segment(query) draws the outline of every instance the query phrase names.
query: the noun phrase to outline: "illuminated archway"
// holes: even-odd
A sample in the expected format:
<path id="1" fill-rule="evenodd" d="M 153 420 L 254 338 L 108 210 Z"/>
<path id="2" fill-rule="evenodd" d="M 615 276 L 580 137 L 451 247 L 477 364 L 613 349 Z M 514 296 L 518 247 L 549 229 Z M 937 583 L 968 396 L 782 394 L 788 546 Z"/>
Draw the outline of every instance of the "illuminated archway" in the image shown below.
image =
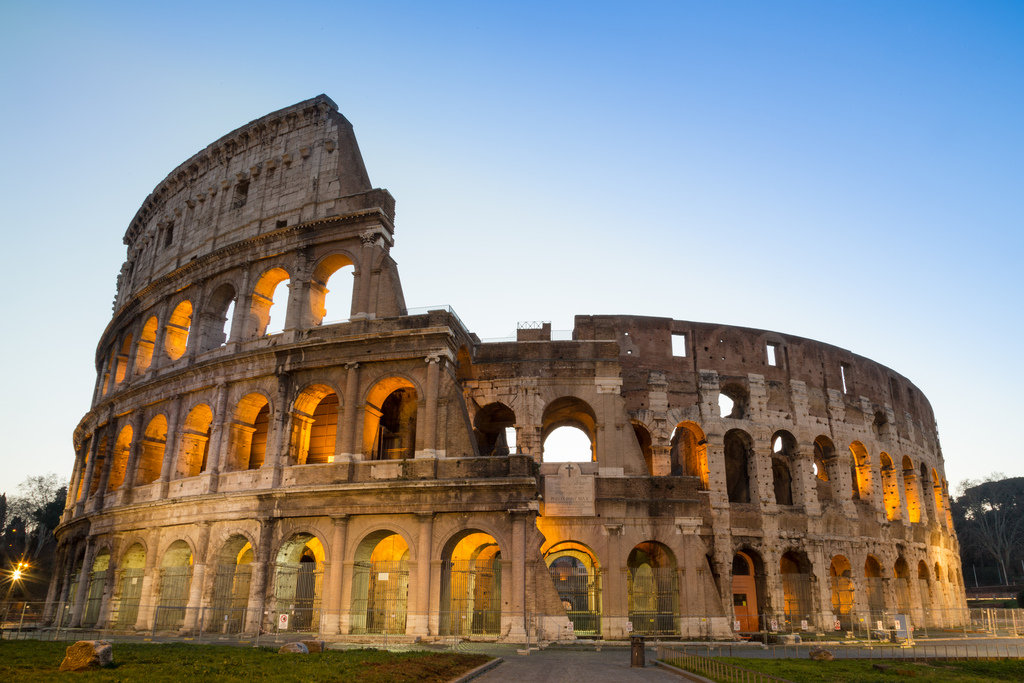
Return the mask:
<path id="1" fill-rule="evenodd" d="M 206 470 L 208 456 L 210 432 L 213 416 L 212 411 L 207 404 L 197 404 L 188 414 L 184 423 L 181 434 L 176 473 L 178 478 L 195 477 Z"/>
<path id="2" fill-rule="evenodd" d="M 593 410 L 586 402 L 574 397 L 563 397 L 550 402 L 544 410 L 542 421 L 541 438 L 542 462 L 585 462 L 596 461 L 596 416 Z"/>
<path id="3" fill-rule="evenodd" d="M 326 322 L 336 322 L 348 320 L 352 311 L 354 265 L 352 261 L 346 254 L 332 254 L 322 259 L 315 268 L 310 282 L 309 291 L 310 312 L 313 327 Z"/>
<path id="4" fill-rule="evenodd" d="M 418 401 L 417 391 L 410 381 L 401 377 L 389 377 L 376 383 L 366 399 L 363 440 L 363 451 L 370 460 L 410 459 L 414 457 L 416 445 L 416 436 Z"/>
<path id="5" fill-rule="evenodd" d="M 111 623 L 114 628 L 121 629 L 133 628 L 137 622 L 146 562 L 146 551 L 141 544 L 135 543 L 125 553 L 118 568 L 120 579 L 117 584 L 111 610 Z"/>
<path id="6" fill-rule="evenodd" d="M 151 316 L 146 322 L 140 335 L 140 338 L 136 346 L 136 356 L 134 366 L 134 373 L 137 375 L 144 373 L 150 366 L 153 358 L 158 327 L 158 320 L 156 316 Z"/>
<path id="7" fill-rule="evenodd" d="M 390 530 L 380 530 L 365 537 L 357 546 L 352 581 L 351 634 L 380 634 L 398 635 L 406 633 L 409 579 L 409 545 L 402 536 Z"/>
<path id="8" fill-rule="evenodd" d="M 171 544 L 164 553 L 158 573 L 157 592 L 157 609 L 155 617 L 155 627 L 160 630 L 177 630 L 183 625 L 186 614 L 192 577 L 193 554 L 188 543 L 182 540 L 177 540 Z"/>
<path id="9" fill-rule="evenodd" d="M 119 488 L 124 482 L 126 474 L 127 463 L 133 435 L 133 431 L 130 425 L 126 425 L 121 430 L 115 442 L 108 481 L 108 491 L 113 491 Z"/>
<path id="10" fill-rule="evenodd" d="M 237 404 L 230 427 L 230 440 L 227 461 L 224 466 L 224 471 L 260 469 L 264 462 L 268 440 L 270 420 L 270 406 L 266 397 L 258 393 L 251 393 L 242 398 Z"/>
<path id="11" fill-rule="evenodd" d="M 885 597 L 884 582 L 881 565 L 875 557 L 868 555 L 865 561 L 864 570 L 868 609 L 871 614 L 870 619 L 872 623 L 883 618 L 882 615 L 885 610 Z"/>
<path id="12" fill-rule="evenodd" d="M 817 497 L 821 504 L 839 497 L 839 492 L 836 487 L 839 481 L 838 472 L 835 471 L 836 453 L 833 442 L 827 437 L 822 435 L 817 437 L 814 442 L 813 460 Z"/>
<path id="13" fill-rule="evenodd" d="M 324 547 L 318 538 L 308 533 L 296 533 L 281 545 L 276 557 L 273 595 L 275 610 L 279 614 L 288 614 L 287 629 L 291 631 L 315 631 L 319 630 L 322 590 L 322 584 L 325 555 Z"/>
<path id="14" fill-rule="evenodd" d="M 907 503 L 908 521 L 912 524 L 921 522 L 921 498 L 919 495 L 919 487 L 917 479 L 917 474 L 914 467 L 913 462 L 909 456 L 904 456 L 902 461 L 904 490 Z"/>
<path id="15" fill-rule="evenodd" d="M 701 428 L 695 422 L 680 422 L 676 427 L 670 439 L 671 445 L 670 457 L 673 475 L 691 476 L 698 477 L 700 481 L 701 490 L 708 490 L 709 477 L 706 436 Z"/>
<path id="16" fill-rule="evenodd" d="M 94 626 L 98 621 L 106 578 L 110 562 L 110 553 L 108 549 L 103 549 L 96 554 L 89 575 L 89 581 L 82 621 L 82 626 L 86 628 Z"/>
<path id="17" fill-rule="evenodd" d="M 866 448 L 860 441 L 853 441 L 849 447 L 852 457 L 852 474 L 854 475 L 853 484 L 856 493 L 855 497 L 865 501 L 874 499 L 872 468 L 870 457 Z"/>
<path id="18" fill-rule="evenodd" d="M 287 286 L 290 282 L 290 274 L 282 268 L 276 267 L 268 270 L 262 274 L 253 289 L 247 329 L 249 338 L 258 338 L 283 328 L 287 317 L 288 297 L 288 291 Z M 275 304 L 275 298 L 285 298 L 285 305 L 280 308 L 280 313 L 274 315 L 275 325 L 270 329 L 271 317 L 271 309 Z M 283 284 L 286 286 L 282 292 L 279 286 Z"/>
<path id="19" fill-rule="evenodd" d="M 166 419 L 161 413 L 152 418 L 144 430 L 137 470 L 136 483 L 140 485 L 150 484 L 158 479 L 160 475 L 165 454 L 168 427 Z"/>
<path id="20" fill-rule="evenodd" d="M 172 361 L 178 360 L 186 351 L 192 320 L 193 307 L 190 301 L 184 300 L 175 307 L 165 327 L 164 347 L 167 357 Z"/>
<path id="21" fill-rule="evenodd" d="M 203 352 L 212 350 L 224 345 L 229 337 L 230 321 L 229 313 L 233 312 L 236 299 L 236 291 L 234 286 L 230 283 L 225 282 L 218 286 L 209 297 L 200 320 L 200 351 Z"/>
<path id="22" fill-rule="evenodd" d="M 493 536 L 478 530 L 464 530 L 447 541 L 442 551 L 440 614 L 440 634 L 445 635 L 498 635 L 501 624 L 501 550 Z"/>
<path id="23" fill-rule="evenodd" d="M 229 537 L 221 547 L 215 558 L 213 589 L 209 622 L 213 627 L 226 633 L 239 633 L 244 628 L 252 575 L 252 563 L 254 559 L 253 547 L 247 538 L 239 533 Z M 262 619 L 257 619 L 258 624 Z"/>
<path id="24" fill-rule="evenodd" d="M 294 464 L 322 464 L 334 461 L 337 433 L 339 401 L 338 396 L 332 388 L 323 384 L 315 384 L 305 389 L 296 400 L 293 412 L 293 442 Z"/>
<path id="25" fill-rule="evenodd" d="M 901 515 L 900 487 L 901 483 L 893 462 L 887 453 L 883 452 L 880 455 L 880 463 L 883 491 L 883 500 L 887 519 L 891 521 L 899 519 Z"/>
<path id="26" fill-rule="evenodd" d="M 571 541 L 564 541 L 553 546 L 546 554 L 545 559 L 551 578 L 567 616 L 572 624 L 576 636 L 596 636 L 601 634 L 602 597 L 601 592 L 601 573 L 596 557 L 589 547 L 583 544 Z"/>
<path id="27" fill-rule="evenodd" d="M 798 551 L 788 551 L 782 555 L 780 562 L 780 571 L 783 585 L 785 618 L 792 624 L 797 624 L 805 620 L 813 624 L 811 583 L 812 577 L 811 565 L 805 553 Z"/>
<path id="28" fill-rule="evenodd" d="M 628 615 L 635 633 L 643 635 L 679 635 L 679 590 L 676 559 L 668 547 L 658 542 L 647 541 L 634 546 L 627 559 L 627 577 Z"/>
<path id="29" fill-rule="evenodd" d="M 120 350 L 116 358 L 115 385 L 120 384 L 125 378 L 127 370 L 128 362 L 132 344 L 132 334 L 127 334 L 123 341 Z"/>
<path id="30" fill-rule="evenodd" d="M 854 584 L 852 578 L 852 568 L 848 559 L 841 555 L 837 555 L 832 558 L 830 566 L 831 599 L 832 611 L 835 618 L 840 621 L 843 630 L 852 630 L 853 626 L 852 616 L 854 601 Z"/>

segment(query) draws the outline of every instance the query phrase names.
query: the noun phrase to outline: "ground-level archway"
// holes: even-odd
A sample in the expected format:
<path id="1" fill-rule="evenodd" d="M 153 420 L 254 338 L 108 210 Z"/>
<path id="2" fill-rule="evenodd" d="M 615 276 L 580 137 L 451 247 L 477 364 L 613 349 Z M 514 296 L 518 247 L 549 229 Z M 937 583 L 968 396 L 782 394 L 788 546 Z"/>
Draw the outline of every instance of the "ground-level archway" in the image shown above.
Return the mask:
<path id="1" fill-rule="evenodd" d="M 146 564 L 146 551 L 140 543 L 135 543 L 126 552 L 117 571 L 118 579 L 111 614 L 111 624 L 113 628 L 122 629 L 133 628 L 138 620 L 138 616 Z"/>
<path id="2" fill-rule="evenodd" d="M 274 609 L 278 629 L 293 631 L 319 631 L 325 553 L 321 540 L 308 533 L 296 533 L 284 542 L 279 549 L 274 567 Z M 287 615 L 287 621 L 281 615 Z"/>
<path id="3" fill-rule="evenodd" d="M 441 635 L 499 635 L 501 627 L 501 550 L 495 538 L 489 534 L 476 530 L 466 530 L 456 535 L 447 542 L 442 552 L 442 565 L 440 581 L 440 613 L 439 631 Z"/>
<path id="4" fill-rule="evenodd" d="M 352 582 L 351 621 L 351 634 L 389 634 L 400 635 L 406 632 L 409 579 L 409 545 L 402 536 L 389 530 L 382 530 L 365 537 L 356 550 Z"/>
<path id="5" fill-rule="evenodd" d="M 177 539 L 164 553 L 158 573 L 156 601 L 155 628 L 159 630 L 176 630 L 181 628 L 185 621 L 191 583 L 193 558 L 191 549 L 185 541 Z"/>
<path id="6" fill-rule="evenodd" d="M 595 555 L 587 546 L 576 542 L 566 541 L 554 545 L 545 556 L 551 578 L 567 616 L 572 624 L 576 636 L 599 636 L 601 632 L 602 599 L 601 592 L 601 571 Z"/>
<path id="7" fill-rule="evenodd" d="M 848 631 L 853 629 L 854 584 L 852 578 L 852 568 L 848 559 L 841 555 L 836 555 L 832 560 L 830 566 L 830 580 L 832 612 L 835 619 L 839 621 L 842 629 Z"/>
<path id="8" fill-rule="evenodd" d="M 809 627 L 813 623 L 811 589 L 812 575 L 810 563 L 804 553 L 795 551 L 788 551 L 781 556 L 780 563 L 780 571 L 782 580 L 784 603 L 784 614 L 787 621 L 792 625 L 804 626 L 802 622 L 806 621 Z"/>
<path id="9" fill-rule="evenodd" d="M 213 591 L 209 613 L 209 623 L 212 628 L 223 633 L 237 633 L 242 631 L 245 626 L 252 574 L 252 563 L 254 559 L 253 547 L 247 538 L 239 533 L 229 537 L 222 546 L 216 557 L 214 570 Z"/>
<path id="10" fill-rule="evenodd" d="M 677 635 L 679 631 L 679 590 L 676 559 L 670 549 L 660 543 L 648 541 L 636 545 L 627 558 L 628 616 L 633 628 L 633 633 L 641 635 Z"/>

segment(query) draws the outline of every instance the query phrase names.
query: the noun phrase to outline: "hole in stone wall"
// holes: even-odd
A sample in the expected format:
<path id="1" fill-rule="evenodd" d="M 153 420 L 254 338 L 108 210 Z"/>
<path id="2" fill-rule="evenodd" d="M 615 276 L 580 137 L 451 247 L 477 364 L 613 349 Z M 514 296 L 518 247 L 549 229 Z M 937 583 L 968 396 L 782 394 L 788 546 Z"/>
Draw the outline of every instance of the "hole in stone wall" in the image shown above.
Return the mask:
<path id="1" fill-rule="evenodd" d="M 672 355 L 678 357 L 686 357 L 686 335 L 673 333 L 671 336 L 672 344 Z"/>
<path id="2" fill-rule="evenodd" d="M 770 343 L 766 344 L 767 357 L 768 365 L 773 367 L 778 365 L 778 344 Z"/>
<path id="3" fill-rule="evenodd" d="M 246 204 L 249 187 L 249 181 L 245 180 L 238 183 L 235 187 L 232 208 L 240 208 Z"/>

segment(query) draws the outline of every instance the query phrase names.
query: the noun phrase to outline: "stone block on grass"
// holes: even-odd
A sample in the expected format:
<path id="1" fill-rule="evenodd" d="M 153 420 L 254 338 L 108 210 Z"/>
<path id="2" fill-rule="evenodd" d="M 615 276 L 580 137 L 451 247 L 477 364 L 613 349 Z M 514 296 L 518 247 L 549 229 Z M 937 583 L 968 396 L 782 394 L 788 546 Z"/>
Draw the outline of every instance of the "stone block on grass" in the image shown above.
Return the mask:
<path id="1" fill-rule="evenodd" d="M 111 642 L 99 640 L 89 640 L 85 641 L 78 641 L 66 649 L 66 655 L 60 666 L 60 671 L 81 671 L 110 665 L 113 661 L 113 650 Z"/>
<path id="2" fill-rule="evenodd" d="M 279 649 L 279 653 L 309 654 L 309 650 L 303 642 L 292 642 L 284 645 Z"/>

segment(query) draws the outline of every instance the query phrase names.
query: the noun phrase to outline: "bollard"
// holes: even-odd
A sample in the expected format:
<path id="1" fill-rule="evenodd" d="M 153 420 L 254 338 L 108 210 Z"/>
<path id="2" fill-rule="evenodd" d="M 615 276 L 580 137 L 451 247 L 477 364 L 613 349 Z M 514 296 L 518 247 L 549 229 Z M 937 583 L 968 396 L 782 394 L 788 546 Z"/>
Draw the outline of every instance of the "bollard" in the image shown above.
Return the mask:
<path id="1" fill-rule="evenodd" d="M 631 667 L 645 667 L 645 660 L 644 637 L 635 635 L 630 637 L 631 643 Z"/>

